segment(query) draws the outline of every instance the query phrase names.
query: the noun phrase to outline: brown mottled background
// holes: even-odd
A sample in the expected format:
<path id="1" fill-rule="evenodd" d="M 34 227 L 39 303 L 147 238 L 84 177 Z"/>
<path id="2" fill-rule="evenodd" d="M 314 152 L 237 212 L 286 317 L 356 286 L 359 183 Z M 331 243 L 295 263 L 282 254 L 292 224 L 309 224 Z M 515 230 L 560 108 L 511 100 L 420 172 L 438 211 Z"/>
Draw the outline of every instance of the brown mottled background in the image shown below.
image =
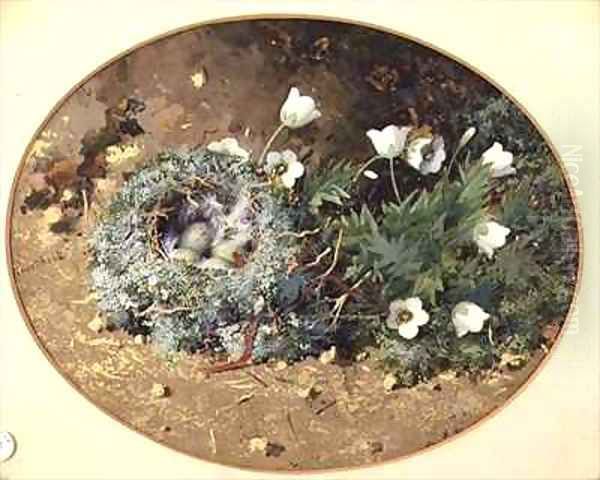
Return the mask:
<path id="1" fill-rule="evenodd" d="M 359 115 L 354 118 L 346 112 L 356 109 L 368 88 L 378 90 L 377 84 L 364 80 L 372 70 L 366 69 L 363 76 L 355 76 L 355 82 L 344 80 L 343 65 L 337 66 L 341 73 L 331 80 L 320 66 L 325 60 L 311 59 L 311 41 L 304 48 L 309 53 L 296 64 L 264 67 L 273 70 L 273 76 L 263 92 L 254 88 L 231 88 L 237 92 L 243 92 L 253 103 L 208 90 L 211 83 L 228 79 L 256 81 L 243 65 L 252 65 L 251 59 L 259 65 L 260 49 L 245 44 L 236 46 L 235 37 L 215 39 L 211 52 L 241 50 L 249 53 L 236 60 L 215 62 L 194 60 L 178 63 L 173 58 L 193 56 L 194 48 L 167 48 L 175 39 L 163 43 L 164 52 L 160 55 L 147 54 L 149 47 L 141 50 L 138 56 L 150 58 L 150 63 L 158 67 L 162 62 L 171 65 L 167 79 L 162 80 L 151 75 L 135 77 L 135 60 L 125 67 L 118 64 L 98 76 L 79 92 L 58 112 L 38 147 L 41 160 L 45 154 L 58 161 L 49 163 L 43 179 L 31 172 L 29 183 L 23 182 L 20 200 L 30 199 L 31 185 L 44 186 L 42 182 L 56 182 L 50 193 L 56 196 L 65 192 L 51 193 L 66 185 L 75 191 L 86 190 L 92 202 L 111 192 L 119 178 L 116 174 L 103 179 L 107 160 L 100 151 L 111 143 L 135 143 L 142 147 L 141 161 L 162 145 L 176 143 L 192 144 L 241 128 L 231 122 L 238 114 L 228 116 L 228 111 L 243 111 L 248 124 L 255 126 L 264 125 L 264 129 L 249 137 L 247 146 L 251 146 L 266 133 L 280 100 L 289 86 L 277 78 L 277 71 L 283 71 L 286 79 L 295 71 L 306 83 L 296 82 L 302 87 L 315 84 L 320 86 L 313 94 L 324 102 L 331 98 L 330 118 L 324 118 L 324 126 L 317 131 L 308 131 L 294 141 L 304 145 L 315 145 L 315 151 L 342 156 L 345 151 L 335 151 L 336 145 L 343 144 L 346 152 L 357 152 L 365 142 L 352 133 L 370 126 L 368 119 Z M 82 227 L 76 216 L 82 205 L 75 200 L 56 217 L 48 214 L 58 213 L 54 207 L 58 198 L 41 198 L 48 203 L 47 208 L 35 203 L 29 205 L 21 223 L 15 223 L 16 243 L 22 242 L 16 260 L 21 273 L 21 286 L 26 303 L 38 313 L 32 320 L 40 337 L 59 363 L 81 386 L 101 404 L 123 417 L 138 428 L 155 436 L 163 435 L 169 443 L 209 458 L 206 439 L 198 436 L 206 433 L 208 420 L 215 420 L 213 431 L 220 434 L 217 439 L 225 438 L 224 447 L 220 443 L 214 458 L 221 461 L 277 468 L 293 467 L 293 454 L 300 458 L 300 467 L 310 468 L 311 456 L 299 451 L 303 441 L 285 439 L 281 428 L 282 418 L 272 418 L 273 433 L 281 435 L 279 441 L 293 446 L 277 459 L 259 459 L 247 456 L 243 448 L 236 450 L 235 443 L 262 428 L 270 433 L 269 418 L 259 416 L 265 412 L 253 412 L 253 399 L 268 398 L 273 402 L 256 402 L 259 409 L 269 405 L 285 406 L 294 412 L 296 407 L 310 419 L 312 405 L 296 405 L 290 388 L 258 385 L 254 398 L 244 403 L 238 410 L 248 410 L 248 421 L 217 418 L 221 406 L 227 412 L 238 396 L 236 390 L 245 391 L 251 388 L 237 388 L 230 385 L 249 385 L 235 373 L 226 379 L 195 380 L 194 362 L 182 362 L 181 371 L 152 367 L 153 354 L 147 348 L 131 345 L 129 341 L 112 334 L 95 337 L 85 330 L 85 319 L 94 313 L 92 305 L 76 303 L 86 298 L 85 288 L 75 287 L 72 280 L 81 278 L 84 267 L 80 240 L 74 238 Z M 338 428 L 328 439 L 325 432 L 311 432 L 311 424 L 300 420 L 301 427 L 307 427 L 309 451 L 326 451 L 325 457 L 312 458 L 321 466 L 328 466 L 326 462 L 368 462 L 380 455 L 395 455 L 404 449 L 411 450 L 443 435 L 448 417 L 443 415 L 444 404 L 434 403 L 428 409 L 426 401 L 439 402 L 434 392 L 426 387 L 414 393 L 419 396 L 415 412 L 400 406 L 410 402 L 409 396 L 399 395 L 395 398 L 387 398 L 371 388 L 368 401 L 357 409 L 379 417 L 379 426 L 372 416 L 356 426 L 356 413 L 351 420 L 345 418 L 343 408 L 336 409 L 334 417 L 316 421 Z M 389 88 L 394 87 L 393 102 L 381 101 L 379 107 L 391 109 L 377 114 L 382 120 L 387 115 L 402 121 L 408 106 L 419 106 L 425 121 L 444 129 L 445 125 L 444 112 L 429 111 L 423 98 L 411 97 L 410 70 L 405 85 L 400 84 L 400 75 L 390 74 L 395 83 L 384 82 Z M 327 368 L 307 362 L 301 369 L 317 368 L 315 375 L 324 376 L 326 385 L 334 391 L 352 397 L 353 393 L 347 385 L 336 386 L 338 375 L 345 383 L 349 374 L 351 384 L 360 384 L 362 376 L 371 377 L 360 365 L 355 372 L 341 372 L 337 367 Z M 156 379 L 173 386 L 173 395 L 166 401 L 148 401 L 146 384 Z M 128 105 L 122 99 L 132 91 L 146 103 L 146 109 L 133 117 L 144 133 L 137 134 L 127 112 Z M 482 400 L 452 402 L 452 405 L 465 405 L 475 418 L 493 405 L 486 401 L 490 392 L 482 391 Z M 208 72 L 208 82 L 196 96 L 193 87 L 184 88 L 190 77 L 201 66 Z M 60 222 L 64 231 L 73 232 L 67 243 L 60 234 L 48 234 L 47 227 Z M 214 102 L 216 97 L 220 106 L 214 115 L 202 114 L 203 101 Z M 394 418 L 385 416 L 386 409 L 400 415 L 401 432 L 395 432 L 389 423 Z M 420 52 L 407 48 L 408 63 L 413 69 Z M 451 399 L 453 381 L 441 385 L 445 400 Z M 36 251 L 48 252 L 43 262 L 26 257 Z M 193 42 L 195 35 L 187 33 L 176 38 L 179 43 Z M 277 52 L 285 48 L 265 42 L 262 49 Z M 255 371 L 269 378 L 276 375 L 265 366 Z M 160 432 L 164 421 L 174 425 L 169 432 Z M 379 442 L 387 447 L 381 453 L 370 447 Z M 431 413 L 442 415 L 436 434 L 436 420 L 429 417 Z M 264 108 L 252 110 L 251 105 L 257 100 L 264 103 Z M 335 114 L 341 114 L 349 124 L 345 129 Z M 381 442 L 375 438 L 385 432 L 392 437 Z M 340 137 L 332 141 L 328 136 L 333 129 Z M 68 344 L 61 344 L 64 333 L 70 333 Z M 107 84 L 122 85 L 103 91 L 102 86 Z M 282 373 L 283 377 L 299 373 L 290 369 Z M 464 71 L 448 73 L 451 80 L 453 74 L 464 78 Z M 434 425 L 434 432 L 427 432 L 423 424 Z M 476 399 L 478 391 L 468 392 L 470 399 Z M 320 437 L 323 443 L 319 449 L 314 437 Z M 335 450 L 335 441 L 340 441 L 343 448 Z M 41 288 L 54 285 L 58 292 Z M 211 409 L 200 416 L 205 404 Z M 78 260 L 67 263 L 59 257 Z M 411 419 L 414 426 L 412 435 L 409 427 Z M 186 123 L 192 123 L 192 127 L 181 129 Z M 464 424 L 458 421 L 454 424 L 459 428 Z M 52 308 L 61 313 L 53 316 Z M 323 84 L 328 84 L 327 90 L 321 90 Z M 340 94 L 336 104 L 336 91 Z M 257 417 L 265 421 L 256 423 Z M 348 95 L 353 90 L 357 96 Z M 46 327 L 52 320 L 52 328 Z"/>

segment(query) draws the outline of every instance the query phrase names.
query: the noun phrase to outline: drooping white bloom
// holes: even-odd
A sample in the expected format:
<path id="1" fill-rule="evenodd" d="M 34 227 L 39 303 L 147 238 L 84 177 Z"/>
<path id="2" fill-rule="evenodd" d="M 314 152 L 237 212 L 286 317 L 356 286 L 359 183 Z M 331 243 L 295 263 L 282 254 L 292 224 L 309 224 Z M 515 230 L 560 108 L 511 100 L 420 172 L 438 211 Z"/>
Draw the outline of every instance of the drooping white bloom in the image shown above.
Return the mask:
<path id="1" fill-rule="evenodd" d="M 425 175 L 438 172 L 446 158 L 444 139 L 440 136 L 433 137 L 417 137 L 410 141 L 407 150 L 407 155 L 406 160 L 408 164 Z"/>
<path id="2" fill-rule="evenodd" d="M 513 155 L 511 152 L 503 150 L 503 146 L 498 142 L 494 142 L 492 146 L 482 154 L 482 162 L 484 165 L 489 164 L 491 168 L 492 177 L 496 178 L 510 175 L 516 173 L 516 169 L 512 165 L 513 159 Z"/>
<path id="3" fill-rule="evenodd" d="M 475 333 L 481 331 L 485 321 L 489 319 L 491 316 L 475 303 L 467 301 L 464 301 L 457 304 L 452 311 L 451 317 L 458 337 L 462 337 L 471 332 Z"/>
<path id="4" fill-rule="evenodd" d="M 214 141 L 208 144 L 207 149 L 212 152 L 217 153 L 221 153 L 234 156 L 241 157 L 244 161 L 248 160 L 250 155 L 248 151 L 247 151 L 241 147 L 236 139 L 232 137 L 228 137 L 223 139 L 219 141 Z"/>
<path id="5" fill-rule="evenodd" d="M 371 141 L 378 155 L 385 158 L 392 159 L 400 155 L 404 148 L 408 134 L 412 128 L 408 126 L 400 127 L 393 125 L 389 125 L 381 130 L 373 129 L 369 130 L 366 134 Z"/>
<path id="6" fill-rule="evenodd" d="M 266 157 L 265 170 L 268 174 L 273 175 L 281 171 L 279 177 L 282 183 L 286 188 L 291 189 L 293 188 L 297 179 L 301 178 L 304 174 L 305 169 L 303 164 L 297 160 L 297 155 L 292 151 L 288 149 L 281 152 L 269 152 Z"/>
<path id="7" fill-rule="evenodd" d="M 473 231 L 473 238 L 481 253 L 485 253 L 490 259 L 493 257 L 494 250 L 505 245 L 506 241 L 506 237 L 510 234 L 511 230 L 496 222 L 492 221 L 487 221 L 476 226 Z"/>
<path id="8" fill-rule="evenodd" d="M 302 96 L 297 87 L 292 87 L 289 92 L 287 99 L 283 104 L 280 111 L 280 121 L 287 127 L 293 129 L 300 128 L 308 124 L 321 116 L 321 112 L 316 107 L 315 100 L 309 96 Z"/>
<path id="9" fill-rule="evenodd" d="M 476 133 L 476 128 L 474 127 L 469 127 L 464 133 L 461 138 L 457 147 L 457 150 L 460 150 L 469 143 Z"/>
<path id="10" fill-rule="evenodd" d="M 400 336 L 406 339 L 412 339 L 417 336 L 420 326 L 425 325 L 429 320 L 429 314 L 423 309 L 422 302 L 417 296 L 405 299 L 397 299 L 392 302 L 389 307 L 389 313 L 386 322 L 388 328 L 397 330 Z"/>

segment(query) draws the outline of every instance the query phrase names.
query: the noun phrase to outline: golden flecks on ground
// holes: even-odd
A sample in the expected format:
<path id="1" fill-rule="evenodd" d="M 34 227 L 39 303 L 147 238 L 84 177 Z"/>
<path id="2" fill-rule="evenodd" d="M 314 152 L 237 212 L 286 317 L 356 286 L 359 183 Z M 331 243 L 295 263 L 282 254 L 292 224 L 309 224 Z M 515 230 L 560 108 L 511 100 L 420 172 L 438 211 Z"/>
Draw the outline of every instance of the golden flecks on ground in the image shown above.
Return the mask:
<path id="1" fill-rule="evenodd" d="M 320 355 L 319 359 L 322 364 L 328 364 L 333 363 L 336 359 L 337 354 L 336 352 L 336 348 L 337 347 L 333 346 L 332 347 L 324 352 Z"/>
<path id="2" fill-rule="evenodd" d="M 193 86 L 195 89 L 199 89 L 203 87 L 206 83 L 207 81 L 207 76 L 206 71 L 203 67 L 201 69 L 190 76 Z"/>
<path id="3" fill-rule="evenodd" d="M 267 450 L 268 440 L 264 437 L 254 437 L 249 440 L 248 445 L 250 452 L 259 452 L 263 453 Z"/>
<path id="4" fill-rule="evenodd" d="M 45 210 L 43 214 L 44 222 L 50 224 L 57 222 L 62 218 L 62 211 L 60 207 L 56 205 L 52 205 Z"/>
<path id="5" fill-rule="evenodd" d="M 48 151 L 51 146 L 51 142 L 41 139 L 35 141 L 30 150 L 30 158 L 48 158 Z"/>
<path id="6" fill-rule="evenodd" d="M 284 361 L 280 360 L 275 363 L 273 367 L 273 370 L 277 371 L 281 371 L 286 369 L 287 367 L 287 363 Z"/>
<path id="7" fill-rule="evenodd" d="M 150 393 L 152 397 L 157 398 L 163 398 L 168 396 L 169 392 L 168 387 L 162 384 L 158 383 L 154 383 L 151 388 Z"/>
<path id="8" fill-rule="evenodd" d="M 108 359 L 103 362 L 94 363 L 90 366 L 90 370 L 94 373 L 98 375 L 106 377 L 110 379 L 116 380 L 120 380 L 124 379 L 124 377 L 114 372 L 118 371 L 114 368 L 113 362 Z"/>
<path id="9" fill-rule="evenodd" d="M 73 198 L 74 194 L 70 189 L 65 189 L 62 194 L 61 199 L 61 201 L 66 202 L 70 201 Z"/>
<path id="10" fill-rule="evenodd" d="M 383 380 L 383 385 L 384 389 L 388 392 L 393 391 L 396 386 L 398 382 L 396 376 L 393 374 L 389 373 L 387 374 L 386 374 Z"/>
<path id="11" fill-rule="evenodd" d="M 87 324 L 88 329 L 92 331 L 97 334 L 104 330 L 106 327 L 106 323 L 104 318 L 98 314 Z"/>
<path id="12" fill-rule="evenodd" d="M 105 159 L 110 164 L 120 164 L 137 158 L 141 153 L 141 149 L 136 143 L 132 143 L 132 144 L 114 145 L 107 147 Z"/>

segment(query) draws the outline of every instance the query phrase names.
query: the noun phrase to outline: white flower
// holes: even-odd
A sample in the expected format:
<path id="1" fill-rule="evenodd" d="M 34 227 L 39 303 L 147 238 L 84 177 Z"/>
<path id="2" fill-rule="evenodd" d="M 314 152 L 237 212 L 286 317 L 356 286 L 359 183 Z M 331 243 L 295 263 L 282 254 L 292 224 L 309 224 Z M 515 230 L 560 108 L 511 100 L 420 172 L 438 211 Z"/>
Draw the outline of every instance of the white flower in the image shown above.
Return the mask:
<path id="1" fill-rule="evenodd" d="M 389 307 L 389 314 L 386 321 L 386 325 L 391 329 L 397 329 L 399 335 L 406 339 L 412 339 L 417 336 L 420 326 L 425 325 L 429 320 L 429 315 L 422 307 L 422 301 L 417 297 L 410 297 L 412 298 L 394 300 Z"/>
<path id="2" fill-rule="evenodd" d="M 476 128 L 474 127 L 469 127 L 464 133 L 460 140 L 458 145 L 457 150 L 461 150 L 465 145 L 467 145 L 476 133 Z"/>
<path id="3" fill-rule="evenodd" d="M 284 169 L 279 177 L 282 183 L 286 188 L 291 189 L 294 187 L 296 180 L 304 175 L 304 165 L 297 160 L 297 155 L 289 149 L 282 152 L 269 152 L 266 157 L 265 171 L 271 175 L 276 174 L 280 167 Z"/>
<path id="4" fill-rule="evenodd" d="M 454 324 L 457 336 L 462 337 L 470 332 L 479 332 L 482 330 L 484 322 L 491 316 L 475 303 L 467 301 L 464 301 L 457 304 L 454 308 L 451 315 L 453 324 Z"/>
<path id="5" fill-rule="evenodd" d="M 385 158 L 392 159 L 400 155 L 404 148 L 407 136 L 411 128 L 407 126 L 401 127 L 401 128 L 395 125 L 389 125 L 381 130 L 373 129 L 369 130 L 366 134 L 371 141 L 378 155 Z"/>
<path id="6" fill-rule="evenodd" d="M 304 168 L 303 164 L 297 161 L 295 161 L 288 164 L 287 169 L 280 177 L 283 184 L 286 188 L 291 189 L 294 187 L 296 180 L 302 177 L 304 173 Z"/>
<path id="7" fill-rule="evenodd" d="M 288 96 L 281 108 L 280 113 L 280 121 L 287 127 L 293 129 L 300 128 L 308 124 L 321 116 L 321 112 L 316 107 L 315 100 L 309 96 L 302 96 L 297 87 L 292 87 L 289 92 Z"/>
<path id="8" fill-rule="evenodd" d="M 408 164 L 425 175 L 438 172 L 446 158 L 444 139 L 440 136 L 432 137 L 418 137 L 414 139 L 409 143 L 407 151 L 407 156 L 406 160 Z"/>
<path id="9" fill-rule="evenodd" d="M 435 136 L 431 144 L 431 151 L 425 154 L 424 160 L 421 165 L 420 172 L 425 175 L 432 173 L 437 173 L 441 168 L 442 164 L 446 158 L 445 146 L 443 138 L 440 136 Z"/>
<path id="10" fill-rule="evenodd" d="M 214 141 L 208 144 L 207 149 L 212 152 L 216 153 L 220 153 L 239 157 L 246 161 L 249 159 L 250 154 L 240 146 L 235 138 L 229 137 L 223 139 L 219 141 Z"/>
<path id="11" fill-rule="evenodd" d="M 496 222 L 491 221 L 481 223 L 474 228 L 473 235 L 474 240 L 481 252 L 486 254 L 490 260 L 493 256 L 494 250 L 505 245 L 506 241 L 506 237 L 510 234 L 511 230 Z"/>
<path id="12" fill-rule="evenodd" d="M 482 154 L 482 163 L 491 165 L 491 169 L 492 177 L 497 178 L 516 173 L 516 169 L 512 166 L 513 158 L 513 154 L 508 151 L 504 151 L 502 144 L 494 141 L 494 144 Z"/>

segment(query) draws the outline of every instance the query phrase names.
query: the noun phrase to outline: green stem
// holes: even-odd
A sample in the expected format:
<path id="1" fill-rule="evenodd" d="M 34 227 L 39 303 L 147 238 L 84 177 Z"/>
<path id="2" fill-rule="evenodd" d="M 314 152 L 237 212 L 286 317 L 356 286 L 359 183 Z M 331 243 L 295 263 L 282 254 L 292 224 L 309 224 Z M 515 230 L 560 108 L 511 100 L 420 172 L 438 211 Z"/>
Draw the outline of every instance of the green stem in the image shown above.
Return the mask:
<path id="1" fill-rule="evenodd" d="M 257 162 L 257 166 L 261 166 L 263 162 L 266 155 L 270 149 L 273 143 L 276 138 L 286 127 L 282 122 L 273 133 L 267 141 L 263 150 Z"/>
<path id="2" fill-rule="evenodd" d="M 459 154 L 463 149 L 466 145 L 468 143 L 463 143 L 465 144 L 460 145 L 454 153 L 450 160 L 450 161 L 446 170 L 446 176 L 449 177 L 450 173 L 450 172 L 455 161 Z"/>
<path id="3" fill-rule="evenodd" d="M 394 164 L 394 159 L 390 157 L 389 161 L 390 167 L 391 181 L 394 192 L 397 200 L 399 204 L 401 203 L 401 199 L 396 181 L 395 175 Z"/>

